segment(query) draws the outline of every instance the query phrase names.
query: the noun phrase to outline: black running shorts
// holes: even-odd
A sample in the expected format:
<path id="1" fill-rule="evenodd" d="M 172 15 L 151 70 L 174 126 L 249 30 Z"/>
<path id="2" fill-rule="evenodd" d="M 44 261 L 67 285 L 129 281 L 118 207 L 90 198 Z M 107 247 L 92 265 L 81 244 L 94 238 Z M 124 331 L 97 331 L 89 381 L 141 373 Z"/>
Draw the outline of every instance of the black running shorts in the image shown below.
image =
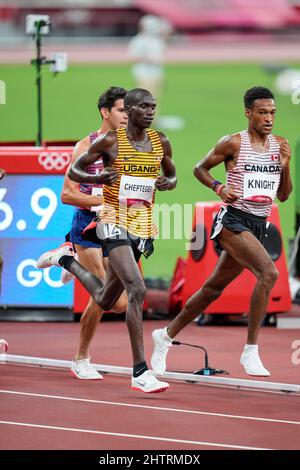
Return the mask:
<path id="1" fill-rule="evenodd" d="M 147 258 L 153 253 L 154 249 L 153 239 L 151 238 L 144 239 L 136 236 L 128 232 L 123 228 L 112 224 L 102 223 L 98 223 L 96 228 L 96 232 L 97 236 L 101 241 L 105 249 L 109 254 L 114 248 L 125 245 L 131 246 L 136 261 L 138 261 L 142 254 Z"/>
<path id="2" fill-rule="evenodd" d="M 250 232 L 263 244 L 265 239 L 267 226 L 266 221 L 266 217 L 257 216 L 240 210 L 229 205 L 227 206 L 222 206 L 220 209 L 213 222 L 210 239 L 214 240 L 216 250 L 221 250 L 223 249 L 218 241 L 218 236 L 222 229 L 224 227 L 234 233 L 240 233 L 246 231 Z"/>

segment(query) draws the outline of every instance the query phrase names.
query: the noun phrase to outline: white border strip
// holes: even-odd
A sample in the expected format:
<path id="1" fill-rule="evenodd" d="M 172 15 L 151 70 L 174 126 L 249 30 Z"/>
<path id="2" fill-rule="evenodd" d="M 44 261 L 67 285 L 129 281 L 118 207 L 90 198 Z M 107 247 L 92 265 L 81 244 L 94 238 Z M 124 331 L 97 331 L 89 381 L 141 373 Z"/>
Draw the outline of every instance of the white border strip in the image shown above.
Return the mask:
<path id="1" fill-rule="evenodd" d="M 190 373 L 165 372 L 162 377 L 172 380 L 179 381 L 184 381 L 207 384 L 215 384 L 227 386 L 232 386 L 240 388 L 251 388 L 267 390 L 278 390 L 284 392 L 291 392 L 300 393 L 300 385 L 296 384 L 287 384 L 274 382 L 240 379 L 215 377 L 211 376 L 207 377 Z M 0 357 L 0 362 L 49 367 L 61 369 L 70 369 L 72 362 L 61 360 L 8 354 L 2 354 Z M 97 370 L 101 372 L 126 375 L 132 375 L 132 368 L 98 364 L 92 364 L 95 368 Z"/>

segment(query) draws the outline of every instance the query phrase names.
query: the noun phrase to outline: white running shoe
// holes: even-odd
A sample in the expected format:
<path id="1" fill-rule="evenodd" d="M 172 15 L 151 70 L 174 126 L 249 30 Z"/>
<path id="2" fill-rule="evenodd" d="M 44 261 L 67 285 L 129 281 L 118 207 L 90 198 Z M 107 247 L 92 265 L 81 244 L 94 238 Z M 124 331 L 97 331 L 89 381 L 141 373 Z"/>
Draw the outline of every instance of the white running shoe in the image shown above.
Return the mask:
<path id="1" fill-rule="evenodd" d="M 157 393 L 165 391 L 169 388 L 169 384 L 163 381 L 159 381 L 151 370 L 146 370 L 144 373 L 137 377 L 132 377 L 131 384 L 131 389 L 134 390 L 141 391 L 145 393 Z"/>
<path id="2" fill-rule="evenodd" d="M 3 339 L 0 339 L 0 354 L 2 353 L 6 353 L 6 350 L 7 352 L 9 346 L 8 345 L 7 341 Z"/>
<path id="3" fill-rule="evenodd" d="M 71 372 L 76 378 L 84 380 L 99 380 L 103 379 L 103 377 L 90 363 L 90 358 L 83 358 L 85 359 L 78 360 L 74 360 L 72 361 Z"/>
<path id="4" fill-rule="evenodd" d="M 154 344 L 154 350 L 151 359 L 151 365 L 155 374 L 163 374 L 166 370 L 166 359 L 169 349 L 172 345 L 172 340 L 167 337 L 167 328 L 162 329 L 157 329 L 152 332 L 152 336 Z"/>
<path id="5" fill-rule="evenodd" d="M 264 367 L 262 363 L 258 353 L 258 349 L 253 349 L 250 351 L 246 351 L 244 350 L 240 358 L 240 362 L 244 367 L 245 371 L 248 375 L 255 376 L 262 376 L 266 377 L 271 375 L 269 371 Z"/>
<path id="6" fill-rule="evenodd" d="M 46 268 L 52 266 L 60 266 L 58 262 L 61 257 L 66 255 L 67 256 L 74 256 L 74 251 L 72 245 L 72 243 L 68 242 L 66 242 L 56 249 L 47 251 L 40 256 L 36 263 L 36 267 L 39 268 Z"/>

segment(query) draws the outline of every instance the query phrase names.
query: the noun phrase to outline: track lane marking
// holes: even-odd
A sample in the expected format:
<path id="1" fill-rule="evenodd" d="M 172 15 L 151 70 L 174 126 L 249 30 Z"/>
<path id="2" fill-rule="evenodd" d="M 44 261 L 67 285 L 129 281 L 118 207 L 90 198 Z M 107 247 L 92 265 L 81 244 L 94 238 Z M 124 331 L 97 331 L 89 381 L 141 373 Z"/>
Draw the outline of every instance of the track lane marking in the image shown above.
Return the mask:
<path id="1" fill-rule="evenodd" d="M 107 405 L 128 407 L 153 410 L 182 413 L 226 418 L 233 419 L 247 420 L 283 424 L 300 425 L 300 421 L 280 420 L 281 419 L 264 418 L 249 416 L 235 415 L 229 414 L 208 412 L 193 410 L 189 410 L 174 408 L 143 405 L 127 403 L 105 401 L 101 400 L 97 400 L 74 397 L 59 396 L 53 395 L 32 393 L 28 392 L 23 392 L 7 390 L 0 389 L 0 393 L 5 394 L 11 394 L 24 396 L 28 396 L 52 399 L 90 403 L 103 405 Z"/>
<path id="2" fill-rule="evenodd" d="M 55 426 L 50 426 L 33 423 L 16 422 L 4 421 L 0 421 L 0 424 L 7 425 L 21 426 L 26 427 L 43 429 L 64 431 L 102 435 L 137 439 L 152 440 L 166 442 L 170 442 L 184 444 L 200 445 L 212 447 L 219 447 L 232 449 L 249 450 L 274 450 L 267 448 L 261 448 L 246 446 L 235 445 L 219 443 L 215 443 L 199 441 L 184 440 L 180 439 L 167 438 L 158 436 L 152 436 L 129 434 L 109 432 L 76 428 L 70 428 Z"/>

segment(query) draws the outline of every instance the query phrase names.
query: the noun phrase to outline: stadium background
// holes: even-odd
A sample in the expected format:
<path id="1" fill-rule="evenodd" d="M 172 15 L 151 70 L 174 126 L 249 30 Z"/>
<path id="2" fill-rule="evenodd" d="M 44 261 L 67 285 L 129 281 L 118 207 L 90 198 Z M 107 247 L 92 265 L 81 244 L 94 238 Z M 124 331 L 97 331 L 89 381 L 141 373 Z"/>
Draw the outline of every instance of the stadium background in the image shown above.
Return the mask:
<path id="1" fill-rule="evenodd" d="M 128 52 L 128 40 L 138 32 L 138 21 L 145 14 L 162 14 L 175 28 L 166 53 L 166 82 L 159 103 L 159 116 L 171 118 L 168 125 L 161 128 L 171 139 L 178 175 L 176 191 L 157 193 L 157 203 L 194 204 L 198 201 L 217 201 L 215 194 L 194 179 L 192 168 L 222 135 L 247 128 L 242 98 L 245 90 L 255 85 L 269 86 L 275 93 L 278 113 L 273 132 L 288 138 L 293 150 L 291 169 L 295 189 L 286 203 L 279 204 L 284 244 L 288 255 L 300 221 L 300 129 L 299 125 L 300 99 L 300 0 L 0 0 L 0 167 L 15 165 L 0 182 L 0 261 L 4 259 L 0 303 L 0 340 L 0 397 L 0 449 L 14 451 L 1 453 L 1 462 L 12 463 L 9 458 L 30 459 L 31 468 L 37 455 L 40 467 L 40 453 L 30 454 L 27 450 L 52 449 L 45 457 L 63 461 L 61 450 L 76 450 L 76 454 L 66 455 L 67 459 L 96 457 L 98 467 L 100 453 L 143 449 L 163 452 L 193 450 L 201 453 L 201 464 L 205 463 L 203 449 L 299 449 L 299 393 L 300 339 L 300 257 L 298 253 L 298 272 L 287 273 L 281 250 L 279 260 L 281 276 L 275 287 L 259 341 L 263 361 L 272 374 L 270 378 L 247 377 L 240 363 L 240 353 L 245 343 L 248 305 L 252 287 L 247 271 L 211 307 L 215 310 L 201 315 L 178 336 L 182 346 L 174 348 L 168 360 L 168 370 L 182 372 L 179 384 L 173 380 L 169 392 L 149 398 L 129 391 L 132 361 L 125 321 L 113 321 L 115 316 L 107 314 L 97 329 L 91 345 L 91 358 L 101 372 L 109 371 L 102 382 L 76 380 L 69 372 L 80 334 L 80 317 L 87 300 L 72 282 L 62 286 L 59 267 L 37 270 L 35 264 L 39 254 L 60 243 L 71 222 L 73 207 L 58 204 L 52 218 L 49 199 L 58 200 L 63 175 L 50 173 L 40 162 L 41 148 L 32 149 L 29 165 L 21 150 L 10 153 L 2 143 L 34 142 L 37 135 L 37 109 L 34 68 L 29 64 L 35 55 L 33 38 L 25 33 L 26 15 L 34 13 L 49 14 L 54 26 L 51 34 L 43 39 L 42 55 L 50 59 L 52 52 L 68 52 L 68 70 L 53 77 L 48 65 L 43 67 L 43 139 L 47 142 L 76 141 L 99 127 L 99 115 L 96 105 L 99 94 L 110 85 L 134 86 Z M 179 309 L 189 288 L 203 281 L 215 264 L 216 254 L 211 243 L 199 263 L 188 258 L 191 269 L 182 270 L 176 278 L 176 289 L 168 288 L 168 282 L 149 278 L 171 278 L 177 257 L 187 255 L 184 239 L 175 239 L 172 234 L 169 240 L 156 240 L 156 253 L 143 265 L 147 288 L 143 322 L 146 359 L 148 364 L 153 347 L 151 333 L 153 329 L 165 327 L 169 317 Z M 185 374 L 196 370 L 206 376 L 201 385 L 192 384 Z M 220 165 L 212 174 L 224 181 L 224 170 Z M 295 284 L 293 304 L 288 293 L 291 279 Z M 188 345 L 207 349 L 207 369 L 203 352 Z M 40 211 L 44 194 L 49 207 Z M 7 206 L 13 208 L 13 217 L 7 217 Z M 6 340 L 9 345 L 7 355 L 2 354 Z M 87 456 L 77 450 L 96 450 Z M 35 364 L 39 367 L 22 367 L 20 363 Z M 229 452 L 230 465 L 237 454 Z M 75 309 L 78 299 L 82 301 L 82 308 Z M 292 102 L 293 86 L 298 98 Z M 52 150 L 45 149 L 53 163 Z M 25 164 L 27 173 L 17 173 Z M 15 451 L 26 448 L 26 455 Z M 184 222 L 191 228 L 192 220 Z"/>
<path id="2" fill-rule="evenodd" d="M 184 120 L 184 127 L 176 131 L 162 128 L 171 139 L 178 175 L 178 185 L 175 192 L 157 194 L 157 202 L 185 204 L 217 199 L 215 195 L 197 182 L 192 173 L 193 166 L 212 146 L 223 135 L 244 129 L 247 124 L 244 114 L 242 98 L 245 90 L 257 84 L 272 88 L 275 92 L 278 111 L 274 132 L 288 138 L 294 151 L 299 137 L 299 121 L 300 105 L 293 105 L 290 94 L 283 96 L 274 89 L 276 70 L 282 67 L 299 68 L 300 60 L 298 44 L 299 11 L 297 2 L 275 1 L 252 2 L 252 25 L 249 19 L 250 5 L 244 1 L 234 2 L 227 0 L 211 6 L 211 26 L 200 23 L 208 3 L 202 0 L 191 2 L 199 15 L 190 26 L 175 14 L 175 8 L 183 8 L 179 1 L 173 0 L 174 39 L 169 48 L 172 52 L 166 63 L 166 81 L 159 105 L 161 115 L 178 116 Z M 97 98 L 102 91 L 113 84 L 130 88 L 134 87 L 126 48 L 129 37 L 137 32 L 137 18 L 160 8 L 165 12 L 168 2 L 160 1 L 151 6 L 148 2 L 110 2 L 110 6 L 124 3 L 133 14 L 124 19 L 123 29 L 119 18 L 116 24 L 112 21 L 119 8 L 107 20 L 107 1 L 96 2 L 98 7 L 103 6 L 103 17 L 110 27 L 94 24 L 94 29 L 74 24 L 65 26 L 58 15 L 60 11 L 68 10 L 70 3 L 61 1 L 53 14 L 53 34 L 44 41 L 44 55 L 51 48 L 60 51 L 67 49 L 71 58 L 68 70 L 54 78 L 47 67 L 43 67 L 43 136 L 45 140 L 78 140 L 99 126 L 99 117 L 96 105 Z M 0 107 L 1 118 L 0 141 L 35 140 L 37 123 L 35 79 L 34 68 L 29 65 L 29 57 L 34 57 L 34 44 L 31 38 L 24 35 L 25 15 L 31 12 L 54 12 L 50 8 L 57 7 L 57 2 L 36 2 L 15 1 L 1 8 L 2 24 L 2 34 L 0 52 L 0 77 L 6 84 L 6 105 Z M 162 276 L 171 277 L 177 257 L 185 255 L 185 239 L 176 240 L 171 236 L 170 240 L 156 240 L 156 254 L 144 266 L 145 275 L 153 277 Z M 295 191 L 286 203 L 280 206 L 285 248 L 295 233 Z M 226 8 L 230 10 L 235 3 L 235 18 L 220 28 L 217 24 L 213 25 L 213 14 L 221 7 L 221 13 L 226 14 Z M 15 25 L 9 29 L 9 10 L 14 4 L 18 9 L 18 16 L 14 10 Z M 77 0 L 73 8 L 89 7 L 93 2 Z M 224 172 L 221 167 L 214 171 L 215 177 L 224 181 Z M 108 51 L 99 62 L 93 51 Z M 293 12 L 288 22 L 282 11 L 288 9 Z M 245 16 L 241 13 L 248 8 L 248 24 L 245 24 Z M 292 162 L 292 173 L 294 177 L 295 156 Z M 192 20 L 191 10 L 186 15 Z M 269 16 L 264 14 L 269 7 Z"/>

